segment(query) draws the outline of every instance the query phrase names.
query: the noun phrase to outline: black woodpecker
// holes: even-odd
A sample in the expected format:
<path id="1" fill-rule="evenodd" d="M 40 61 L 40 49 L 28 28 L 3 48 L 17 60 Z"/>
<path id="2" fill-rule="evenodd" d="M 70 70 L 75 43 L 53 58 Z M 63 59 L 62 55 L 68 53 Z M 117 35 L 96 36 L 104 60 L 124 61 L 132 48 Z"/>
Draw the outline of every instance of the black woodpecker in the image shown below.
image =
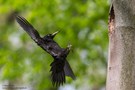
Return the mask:
<path id="1" fill-rule="evenodd" d="M 65 76 L 69 76 L 70 77 L 74 80 L 76 78 L 67 60 L 66 59 L 66 58 L 70 51 L 71 47 L 71 45 L 69 45 L 65 48 L 61 48 L 53 39 L 58 32 L 59 31 L 52 33 L 54 34 L 48 34 L 43 37 L 40 37 L 40 36 L 37 30 L 23 17 L 16 15 L 15 14 L 15 18 L 16 20 L 19 24 L 27 33 L 37 44 L 38 45 L 44 50 L 52 56 L 54 60 L 53 61 L 50 65 L 51 66 L 50 73 L 51 71 L 51 76 L 52 84 L 55 86 L 59 86 L 66 82 Z"/>

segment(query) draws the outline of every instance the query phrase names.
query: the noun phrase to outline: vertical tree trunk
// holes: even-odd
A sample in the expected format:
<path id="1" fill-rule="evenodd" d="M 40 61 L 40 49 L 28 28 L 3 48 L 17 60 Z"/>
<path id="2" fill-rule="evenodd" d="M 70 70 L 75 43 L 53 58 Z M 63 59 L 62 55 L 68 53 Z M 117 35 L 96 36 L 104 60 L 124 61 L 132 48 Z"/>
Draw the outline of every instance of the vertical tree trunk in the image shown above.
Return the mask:
<path id="1" fill-rule="evenodd" d="M 107 77 L 106 90 L 135 90 L 135 0 L 112 0 L 112 5 L 110 11 L 109 28 L 109 55 Z"/>

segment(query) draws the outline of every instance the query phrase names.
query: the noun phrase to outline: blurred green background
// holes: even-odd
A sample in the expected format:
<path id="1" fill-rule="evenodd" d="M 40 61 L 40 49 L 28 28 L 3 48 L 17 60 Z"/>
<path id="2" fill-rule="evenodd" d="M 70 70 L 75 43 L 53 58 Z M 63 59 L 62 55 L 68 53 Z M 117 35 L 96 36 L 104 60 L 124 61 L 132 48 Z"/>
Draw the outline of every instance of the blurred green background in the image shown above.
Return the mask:
<path id="1" fill-rule="evenodd" d="M 12 84 L 16 86 L 24 86 L 28 87 L 25 90 L 104 90 L 106 82 L 106 75 L 108 44 L 108 28 L 107 23 L 109 7 L 109 1 L 103 0 L 49 0 L 0 0 L 0 81 L 1 85 L 6 84 L 4 83 Z M 16 22 L 13 17 L 14 13 L 20 15 L 26 18 L 38 31 L 42 36 L 60 30 L 60 33 L 55 37 L 55 41 L 59 43 L 61 47 L 66 47 L 69 43 L 73 45 L 72 50 L 67 58 L 77 78 L 74 82 L 70 77 L 67 77 L 67 83 L 60 87 L 59 88 L 53 87 L 50 78 L 50 64 L 53 60 L 53 58 L 38 46 L 34 42 L 23 30 Z"/>

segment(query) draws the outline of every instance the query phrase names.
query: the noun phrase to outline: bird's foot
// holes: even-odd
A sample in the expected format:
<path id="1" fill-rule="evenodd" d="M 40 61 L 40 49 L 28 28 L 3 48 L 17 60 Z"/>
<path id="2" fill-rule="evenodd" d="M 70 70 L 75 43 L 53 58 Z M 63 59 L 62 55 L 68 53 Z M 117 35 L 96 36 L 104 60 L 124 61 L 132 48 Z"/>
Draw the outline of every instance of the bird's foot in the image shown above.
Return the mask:
<path id="1" fill-rule="evenodd" d="M 71 50 L 72 46 L 71 44 L 68 44 L 67 49 L 70 50 Z"/>

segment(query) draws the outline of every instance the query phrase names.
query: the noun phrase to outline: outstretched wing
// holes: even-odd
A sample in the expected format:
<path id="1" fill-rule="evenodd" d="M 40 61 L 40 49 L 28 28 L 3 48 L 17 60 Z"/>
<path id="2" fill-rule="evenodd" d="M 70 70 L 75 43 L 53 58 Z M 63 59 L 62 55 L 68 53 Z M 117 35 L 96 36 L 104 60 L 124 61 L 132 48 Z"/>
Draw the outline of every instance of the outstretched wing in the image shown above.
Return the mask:
<path id="1" fill-rule="evenodd" d="M 28 33 L 30 37 L 43 49 L 49 53 L 47 49 L 47 46 L 46 46 L 44 41 L 43 38 L 41 38 L 38 32 L 27 20 L 23 17 L 17 15 L 15 16 L 16 20 L 19 24 L 27 33 L 27 35 Z"/>
<path id="2" fill-rule="evenodd" d="M 54 86 L 60 86 L 61 84 L 64 85 L 62 84 L 66 82 L 65 76 L 67 76 L 71 77 L 74 81 L 76 78 L 67 60 L 65 58 L 64 60 L 61 58 L 57 59 L 56 59 L 51 63 L 50 67 L 51 66 L 50 72 L 51 70 L 51 76 L 52 82 Z"/>
<path id="3" fill-rule="evenodd" d="M 51 76 L 52 82 L 54 86 L 60 86 L 61 84 L 64 85 L 62 84 L 66 82 L 65 76 L 64 67 L 65 61 L 60 59 L 59 60 L 55 60 L 51 63 L 50 67 L 51 66 L 50 72 L 51 70 Z"/>
<path id="4" fill-rule="evenodd" d="M 54 57 L 55 56 L 56 56 L 60 53 L 57 53 L 61 51 L 58 49 L 61 49 L 58 44 L 54 41 L 52 40 L 49 42 L 44 42 L 46 41 L 42 39 L 44 38 L 41 38 L 37 30 L 23 17 L 17 15 L 15 16 L 16 20 L 19 24 L 29 35 L 39 46 L 47 52 Z"/>
<path id="5" fill-rule="evenodd" d="M 39 34 L 35 28 L 24 18 L 20 16 L 17 15 L 15 16 L 16 20 L 19 24 L 30 36 L 36 43 L 39 43 L 39 40 L 41 40 L 41 38 Z"/>

